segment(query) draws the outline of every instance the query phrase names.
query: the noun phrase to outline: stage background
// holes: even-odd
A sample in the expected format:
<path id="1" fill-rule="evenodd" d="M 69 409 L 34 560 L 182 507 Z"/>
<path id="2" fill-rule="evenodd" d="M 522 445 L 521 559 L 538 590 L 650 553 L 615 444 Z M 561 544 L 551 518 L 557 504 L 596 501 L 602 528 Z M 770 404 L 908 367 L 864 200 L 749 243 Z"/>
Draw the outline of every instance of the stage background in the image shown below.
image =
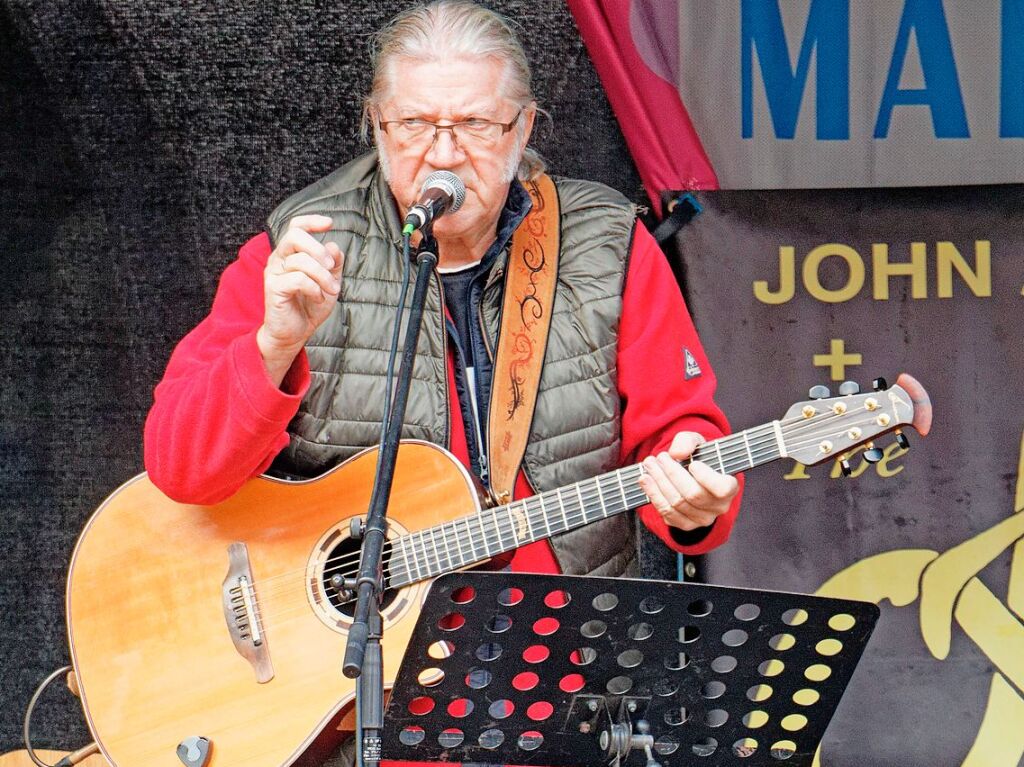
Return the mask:
<path id="1" fill-rule="evenodd" d="M 65 569 L 78 531 L 104 496 L 141 470 L 141 427 L 156 383 L 174 343 L 205 314 L 219 274 L 278 201 L 364 150 L 357 136 L 361 96 L 368 86 L 367 36 L 408 3 L 391 0 L 196 3 L 80 0 L 71 3 L 4 0 L 0 5 L 0 251 L 3 261 L 0 318 L 0 507 L 4 534 L 0 565 L 0 752 L 19 747 L 22 713 L 33 688 L 48 672 L 68 662 L 63 615 Z M 507 0 L 490 4 L 523 24 L 537 92 L 554 117 L 552 131 L 541 125 L 538 146 L 556 173 L 601 180 L 642 202 L 639 179 L 569 12 L 560 0 Z M 36 745 L 78 747 L 89 740 L 76 703 L 53 690 L 35 716 Z"/>
<path id="2" fill-rule="evenodd" d="M 883 603 L 882 620 L 824 742 L 820 763 L 836 767 L 898 764 L 1018 765 L 1024 754 L 1024 495 L 1019 384 L 1024 368 L 1020 315 L 1024 277 L 1021 186 L 1024 181 L 1024 0 L 569 0 L 654 205 L 678 195 L 670 190 L 730 190 L 697 194 L 706 209 L 677 236 L 679 264 L 698 328 L 721 381 L 720 399 L 735 427 L 777 418 L 814 383 L 860 382 L 908 370 L 931 391 L 935 404 L 933 433 L 906 453 L 884 439 L 885 458 L 872 468 L 853 457 L 854 477 L 840 479 L 837 467 L 778 467 L 750 473 L 741 517 L 730 543 L 708 554 L 704 574 L 711 581 L 859 598 Z M 742 733 L 760 739 L 756 762 L 781 734 L 773 720 L 761 730 Z M 736 736 L 724 726 L 721 749 Z"/>

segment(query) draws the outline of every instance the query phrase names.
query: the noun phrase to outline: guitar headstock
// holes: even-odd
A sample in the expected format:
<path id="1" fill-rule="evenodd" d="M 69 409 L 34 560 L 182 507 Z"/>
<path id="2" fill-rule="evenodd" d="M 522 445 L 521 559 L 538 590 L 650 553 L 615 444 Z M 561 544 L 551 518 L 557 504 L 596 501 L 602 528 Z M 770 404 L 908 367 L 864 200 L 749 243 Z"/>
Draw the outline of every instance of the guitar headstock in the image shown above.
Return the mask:
<path id="1" fill-rule="evenodd" d="M 829 397 L 826 387 L 815 387 L 811 392 L 812 399 L 794 404 L 779 423 L 785 455 L 808 466 L 837 458 L 845 459 L 852 450 L 890 432 L 897 432 L 897 441 L 905 447 L 907 442 L 900 429 L 910 425 L 923 436 L 929 432 L 932 418 L 932 408 L 927 391 L 909 374 L 901 374 L 893 387 L 887 387 L 883 378 L 875 381 L 875 390 L 865 393 L 856 391 L 856 385 L 847 383 L 840 387 L 841 396 Z M 864 457 L 874 463 L 882 458 L 882 451 L 869 444 Z M 844 464 L 844 473 L 848 472 L 848 465 Z"/>

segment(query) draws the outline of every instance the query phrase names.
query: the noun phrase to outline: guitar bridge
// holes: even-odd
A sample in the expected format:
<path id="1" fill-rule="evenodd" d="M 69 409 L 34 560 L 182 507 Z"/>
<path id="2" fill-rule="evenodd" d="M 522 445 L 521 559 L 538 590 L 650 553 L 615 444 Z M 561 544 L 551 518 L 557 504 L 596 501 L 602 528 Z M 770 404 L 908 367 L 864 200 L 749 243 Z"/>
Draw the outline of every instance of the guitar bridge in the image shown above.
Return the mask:
<path id="1" fill-rule="evenodd" d="M 222 601 L 228 632 L 238 653 L 252 665 L 258 683 L 267 683 L 275 676 L 259 612 L 246 544 L 235 542 L 228 547 L 229 563 L 228 571 L 222 586 Z"/>

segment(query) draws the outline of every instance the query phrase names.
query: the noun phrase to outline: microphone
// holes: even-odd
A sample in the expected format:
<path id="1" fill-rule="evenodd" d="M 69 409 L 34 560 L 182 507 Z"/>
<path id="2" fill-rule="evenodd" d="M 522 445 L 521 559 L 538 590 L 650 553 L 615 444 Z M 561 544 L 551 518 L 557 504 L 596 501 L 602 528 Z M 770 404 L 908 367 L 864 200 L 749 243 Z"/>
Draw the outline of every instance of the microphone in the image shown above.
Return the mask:
<path id="1" fill-rule="evenodd" d="M 455 212 L 462 206 L 466 194 L 465 185 L 458 176 L 448 171 L 435 171 L 426 178 L 421 189 L 420 200 L 408 211 L 403 228 L 403 234 L 410 234 L 414 231 L 427 229 L 434 219 L 446 214 Z"/>

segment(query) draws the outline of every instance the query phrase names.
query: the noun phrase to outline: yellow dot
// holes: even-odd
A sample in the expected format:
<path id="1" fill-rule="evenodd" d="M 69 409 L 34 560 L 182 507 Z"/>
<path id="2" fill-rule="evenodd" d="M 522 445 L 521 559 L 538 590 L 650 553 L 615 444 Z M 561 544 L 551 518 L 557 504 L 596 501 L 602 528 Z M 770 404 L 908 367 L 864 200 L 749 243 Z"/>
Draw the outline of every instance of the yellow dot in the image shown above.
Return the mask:
<path id="1" fill-rule="evenodd" d="M 805 677 L 811 681 L 820 682 L 828 678 L 831 674 L 831 668 L 822 664 L 814 664 L 806 669 L 804 673 Z"/>
<path id="2" fill-rule="evenodd" d="M 769 641 L 769 645 L 773 650 L 780 651 L 785 651 L 791 649 L 796 643 L 795 637 L 791 634 L 785 633 L 774 635 Z"/>
<path id="3" fill-rule="evenodd" d="M 855 625 L 855 619 L 849 614 L 841 613 L 843 614 L 836 614 L 829 619 L 828 624 L 833 630 L 840 631 L 847 631 Z"/>
<path id="4" fill-rule="evenodd" d="M 782 618 L 783 622 L 790 626 L 797 626 L 801 625 L 807 621 L 809 616 L 806 610 L 798 608 L 793 608 L 783 613 Z"/>
<path id="5" fill-rule="evenodd" d="M 762 684 L 760 685 L 755 685 L 748 689 L 747 694 L 748 699 L 754 702 L 762 702 L 770 698 L 773 693 L 773 688 L 768 685 Z"/>
<path id="6" fill-rule="evenodd" d="M 447 641 L 439 641 L 431 644 L 428 648 L 428 656 L 435 659 L 442 659 L 451 656 L 454 650 L 454 644 Z"/>
<path id="7" fill-rule="evenodd" d="M 427 687 L 435 686 L 441 683 L 446 675 L 440 668 L 432 667 L 423 669 L 418 673 L 418 681 L 420 685 Z"/>
<path id="8" fill-rule="evenodd" d="M 791 757 L 796 753 L 797 747 L 796 743 L 790 740 L 781 740 L 774 743 L 770 746 L 770 752 L 771 756 L 777 759 L 787 759 Z"/>
<path id="9" fill-rule="evenodd" d="M 842 650 L 843 644 L 838 640 L 830 638 L 820 641 L 815 648 L 818 653 L 825 656 L 835 656 Z"/>
<path id="10" fill-rule="evenodd" d="M 742 758 L 751 756 L 758 750 L 758 742 L 752 738 L 746 737 L 738 740 L 733 744 L 732 750 L 735 756 Z"/>
<path id="11" fill-rule="evenodd" d="M 792 697 L 793 701 L 799 705 L 806 706 L 812 705 L 820 699 L 820 694 L 815 690 L 809 688 L 805 688 L 797 691 Z"/>
<path id="12" fill-rule="evenodd" d="M 743 723 L 747 728 L 756 729 L 762 727 L 768 722 L 769 718 L 768 714 L 761 710 L 755 710 L 746 714 L 743 718 Z"/>
<path id="13" fill-rule="evenodd" d="M 786 731 L 794 732 L 799 730 L 806 726 L 808 718 L 800 714 L 790 714 L 782 719 L 781 725 Z"/>
<path id="14" fill-rule="evenodd" d="M 785 664 L 781 661 L 775 659 L 766 661 L 759 665 L 758 669 L 762 676 L 773 677 L 781 674 L 785 667 Z"/>

